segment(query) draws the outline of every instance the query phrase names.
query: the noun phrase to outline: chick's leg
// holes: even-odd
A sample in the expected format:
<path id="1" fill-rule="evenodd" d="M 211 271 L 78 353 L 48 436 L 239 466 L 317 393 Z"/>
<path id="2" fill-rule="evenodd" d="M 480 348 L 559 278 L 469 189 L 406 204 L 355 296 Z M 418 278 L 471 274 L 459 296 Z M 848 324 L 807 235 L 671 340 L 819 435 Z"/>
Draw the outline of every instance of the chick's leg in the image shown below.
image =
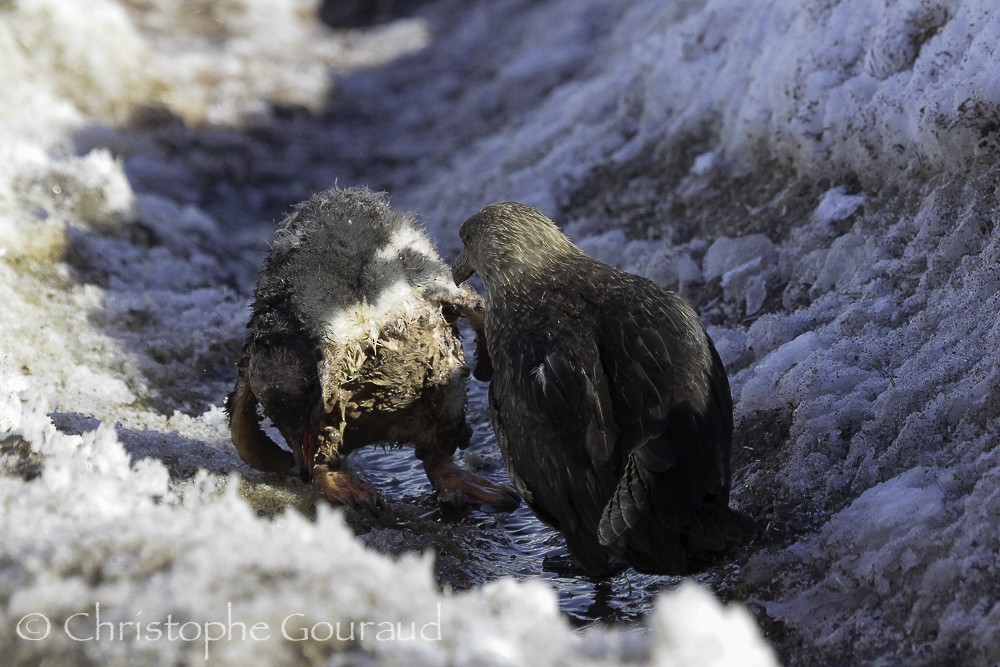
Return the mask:
<path id="1" fill-rule="evenodd" d="M 512 487 L 506 484 L 496 483 L 461 467 L 452 458 L 457 449 L 466 449 L 471 442 L 472 430 L 467 421 L 465 409 L 465 382 L 446 385 L 428 402 L 427 419 L 427 428 L 422 430 L 422 437 L 415 442 L 417 457 L 422 461 L 426 475 L 437 494 L 440 503 L 457 507 L 469 505 L 486 505 L 502 511 L 514 510 L 520 503 L 520 497 Z"/>
<path id="2" fill-rule="evenodd" d="M 321 425 L 319 419 L 310 419 L 311 430 L 307 430 L 306 438 L 313 437 L 310 443 L 303 440 L 303 454 L 307 456 L 306 461 L 310 468 L 312 482 L 325 498 L 334 504 L 343 505 L 365 510 L 376 516 L 384 506 L 383 500 L 375 488 L 348 472 L 340 470 L 343 459 L 343 444 L 346 421 L 342 404 L 336 425 Z M 312 428 L 316 435 L 312 437 Z"/>
<path id="3" fill-rule="evenodd" d="M 376 516 L 383 507 L 384 503 L 377 491 L 370 485 L 345 471 L 331 469 L 328 464 L 320 464 L 313 467 L 313 483 L 326 499 L 335 504 L 348 506 L 365 510 Z"/>
<path id="4" fill-rule="evenodd" d="M 454 461 L 448 458 L 443 460 L 423 461 L 424 468 L 428 478 L 436 492 L 440 503 L 460 507 L 470 504 L 475 505 L 487 505 L 502 511 L 513 511 L 520 503 L 520 498 L 514 489 L 507 484 L 495 483 L 461 467 Z"/>

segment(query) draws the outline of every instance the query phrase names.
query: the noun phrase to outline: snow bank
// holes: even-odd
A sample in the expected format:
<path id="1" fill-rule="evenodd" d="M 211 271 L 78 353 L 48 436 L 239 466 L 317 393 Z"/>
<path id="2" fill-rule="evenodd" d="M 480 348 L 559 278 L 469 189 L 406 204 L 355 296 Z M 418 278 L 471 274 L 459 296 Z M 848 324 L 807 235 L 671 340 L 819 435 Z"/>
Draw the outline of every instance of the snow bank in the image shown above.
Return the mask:
<path id="1" fill-rule="evenodd" d="M 521 21 L 517 73 L 544 78 L 561 71 L 539 53 L 571 51 L 577 59 L 561 84 L 534 106 L 517 109 L 515 122 L 453 154 L 453 177 L 428 179 L 428 193 L 418 193 L 419 209 L 451 222 L 455 210 L 475 210 L 479 204 L 516 194 L 545 210 L 556 210 L 590 169 L 599 164 L 625 164 L 652 154 L 661 164 L 691 136 L 707 137 L 710 160 L 688 163 L 698 176 L 713 163 L 740 172 L 786 166 L 806 177 L 856 181 L 873 190 L 950 169 L 965 168 L 974 158 L 988 158 L 997 151 L 996 107 L 1000 102 L 1000 87 L 994 76 L 997 56 L 993 45 L 1000 21 L 988 0 L 906 0 L 878 3 L 856 0 L 803 3 L 790 0 L 708 1 L 613 3 L 600 14 L 596 3 L 584 9 L 571 0 L 553 0 L 531 9 Z M 584 33 L 600 20 L 607 26 L 588 54 L 572 51 L 561 36 Z M 470 52 L 480 33 L 470 29 L 449 36 Z M 468 93 L 458 113 L 461 117 L 480 116 Z M 491 85 L 502 86 L 507 68 L 497 57 L 498 76 Z M 498 17 L 509 11 L 506 5 L 487 11 Z M 508 83 L 507 92 L 516 94 L 516 85 Z"/>

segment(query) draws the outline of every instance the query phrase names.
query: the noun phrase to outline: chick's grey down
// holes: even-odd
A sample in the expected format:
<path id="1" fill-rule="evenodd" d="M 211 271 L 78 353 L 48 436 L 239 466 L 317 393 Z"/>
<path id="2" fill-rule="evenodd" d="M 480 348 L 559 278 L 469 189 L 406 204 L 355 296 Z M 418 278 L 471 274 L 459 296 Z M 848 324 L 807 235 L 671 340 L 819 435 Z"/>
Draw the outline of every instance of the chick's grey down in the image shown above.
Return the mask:
<path id="1" fill-rule="evenodd" d="M 485 504 L 508 510 L 519 504 L 514 490 L 458 466 L 452 454 L 469 445 L 471 433 L 465 414 L 467 368 L 455 318 L 459 315 L 480 322 L 482 303 L 472 289 L 453 286 L 444 264 L 412 214 L 392 209 L 386 195 L 361 188 L 333 187 L 296 206 L 278 229 L 261 271 L 233 392 L 227 400 L 233 443 L 242 460 L 256 469 L 282 473 L 293 466 L 330 501 L 377 513 L 382 501 L 376 489 L 347 470 L 343 462 L 351 452 L 369 443 L 411 444 L 442 504 Z M 282 449 L 262 430 L 259 408 L 281 434 L 292 451 Z"/>
<path id="2" fill-rule="evenodd" d="M 452 270 L 457 285 L 478 273 L 486 293 L 485 339 L 494 370 L 488 393 L 492 420 L 503 458 L 515 487 L 539 518 L 564 534 L 568 548 L 585 572 L 606 575 L 618 559 L 644 573 L 679 574 L 691 571 L 705 556 L 749 540 L 757 531 L 751 519 L 729 508 L 732 401 L 726 372 L 715 348 L 693 309 L 682 298 L 646 279 L 622 271 L 587 256 L 538 210 L 524 204 L 505 202 L 487 206 L 463 224 L 460 233 L 464 246 Z"/>

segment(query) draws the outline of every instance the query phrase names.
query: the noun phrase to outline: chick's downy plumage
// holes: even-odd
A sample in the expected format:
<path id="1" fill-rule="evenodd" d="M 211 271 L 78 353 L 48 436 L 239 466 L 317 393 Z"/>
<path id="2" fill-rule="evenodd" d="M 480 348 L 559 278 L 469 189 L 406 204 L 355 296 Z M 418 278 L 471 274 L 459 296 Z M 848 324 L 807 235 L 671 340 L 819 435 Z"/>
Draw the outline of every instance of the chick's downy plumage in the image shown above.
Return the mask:
<path id="1" fill-rule="evenodd" d="M 493 423 L 508 472 L 520 494 L 542 520 L 564 533 L 569 550 L 588 573 L 607 573 L 614 557 L 644 572 L 671 574 L 687 573 L 703 556 L 752 539 L 757 527 L 750 519 L 729 508 L 732 401 L 726 372 L 712 342 L 692 308 L 677 295 L 649 281 L 588 257 L 539 211 L 522 204 L 507 202 L 489 205 L 465 222 L 460 231 L 464 247 L 452 270 L 457 285 L 475 273 L 481 277 L 486 293 L 485 336 L 494 371 L 488 394 Z"/>
<path id="2" fill-rule="evenodd" d="M 260 275 L 234 390 L 227 402 L 233 441 L 243 461 L 255 468 L 282 473 L 295 465 L 303 479 L 312 480 L 330 501 L 377 510 L 377 491 L 340 468 L 345 456 L 365 443 L 412 443 L 440 500 L 453 504 L 469 501 L 509 508 L 517 503 L 513 491 L 465 471 L 451 460 L 456 449 L 468 446 L 471 432 L 465 417 L 466 364 L 454 319 L 460 315 L 481 322 L 483 305 L 472 289 L 454 286 L 447 269 L 410 213 L 392 210 L 386 196 L 362 188 L 348 189 L 332 188 L 297 206 L 278 229 Z M 269 439 L 260 426 L 259 405 L 289 445 L 290 453 Z"/>

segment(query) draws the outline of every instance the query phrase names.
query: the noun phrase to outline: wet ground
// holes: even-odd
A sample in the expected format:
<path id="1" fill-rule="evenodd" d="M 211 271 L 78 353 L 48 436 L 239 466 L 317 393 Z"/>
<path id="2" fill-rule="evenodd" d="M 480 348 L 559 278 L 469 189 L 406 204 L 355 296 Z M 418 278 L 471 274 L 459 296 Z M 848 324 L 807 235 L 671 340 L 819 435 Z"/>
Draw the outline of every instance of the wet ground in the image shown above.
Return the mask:
<path id="1" fill-rule="evenodd" d="M 558 593 L 560 608 L 576 627 L 585 627 L 597 623 L 638 623 L 652 608 L 656 593 L 680 584 L 681 577 L 643 575 L 630 570 L 605 578 L 576 576 L 549 569 L 546 559 L 567 554 L 562 536 L 540 522 L 524 504 L 511 513 L 495 512 L 476 507 L 455 509 L 439 506 L 418 460 L 409 447 L 389 449 L 374 445 L 352 453 L 348 464 L 351 471 L 381 490 L 387 505 L 377 518 L 361 510 L 345 509 L 345 519 L 365 545 L 390 556 L 413 551 L 434 554 L 435 572 L 440 587 L 458 590 L 479 586 L 504 576 L 525 577 L 534 576 L 545 580 Z M 457 457 L 467 467 L 494 481 L 507 481 L 488 416 L 486 401 L 486 384 L 470 380 L 469 420 L 474 429 L 473 444 Z M 271 514 L 270 502 L 296 507 L 310 514 L 316 503 L 326 502 L 303 483 L 248 474 L 243 494 L 265 514 Z M 694 577 L 724 598 L 731 597 L 740 579 L 740 564 L 726 561 Z"/>

